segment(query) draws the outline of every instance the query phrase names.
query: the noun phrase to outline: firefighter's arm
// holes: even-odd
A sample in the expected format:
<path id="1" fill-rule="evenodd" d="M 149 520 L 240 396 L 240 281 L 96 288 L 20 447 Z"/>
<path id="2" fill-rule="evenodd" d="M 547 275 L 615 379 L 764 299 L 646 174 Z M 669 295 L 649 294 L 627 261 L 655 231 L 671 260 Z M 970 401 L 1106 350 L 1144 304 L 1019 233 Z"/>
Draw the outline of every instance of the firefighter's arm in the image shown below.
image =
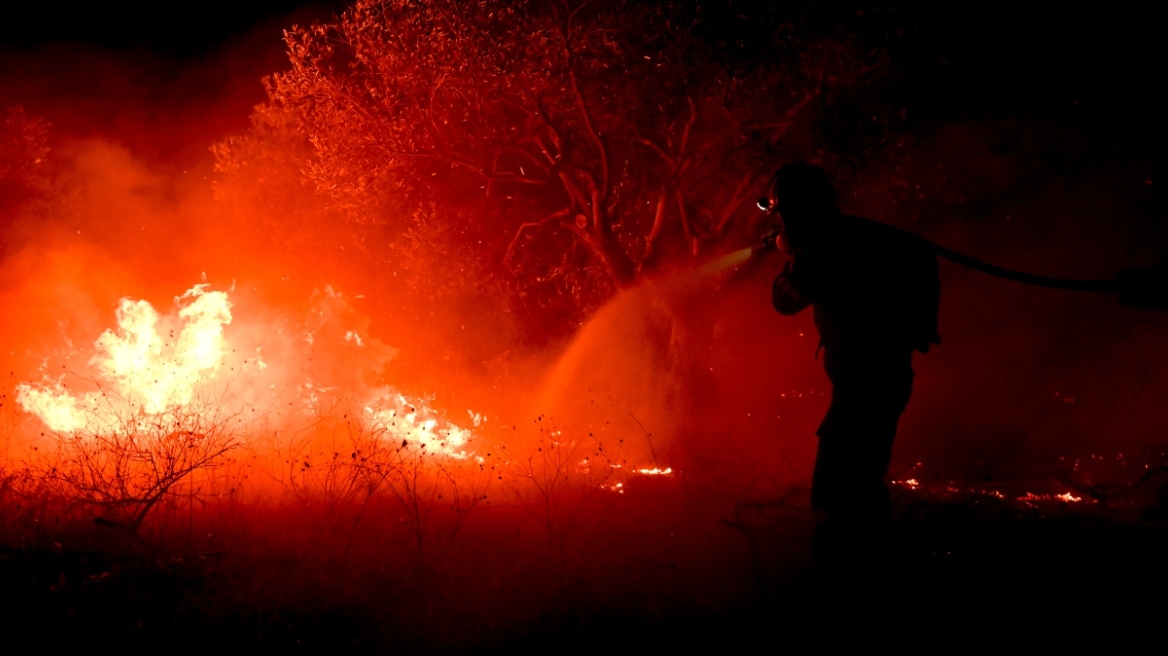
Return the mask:
<path id="1" fill-rule="evenodd" d="M 775 310 L 784 315 L 792 315 L 796 314 L 811 304 L 811 300 L 799 290 L 791 280 L 791 261 L 788 261 L 782 273 L 774 280 L 772 288 L 772 299 Z"/>
<path id="2" fill-rule="evenodd" d="M 932 345 L 941 345 L 941 338 L 938 331 L 938 313 L 941 290 L 937 262 L 935 256 L 930 255 L 923 259 L 924 265 L 922 269 L 922 294 L 921 299 L 922 325 L 921 340 L 913 347 L 923 353 L 927 353 Z"/>

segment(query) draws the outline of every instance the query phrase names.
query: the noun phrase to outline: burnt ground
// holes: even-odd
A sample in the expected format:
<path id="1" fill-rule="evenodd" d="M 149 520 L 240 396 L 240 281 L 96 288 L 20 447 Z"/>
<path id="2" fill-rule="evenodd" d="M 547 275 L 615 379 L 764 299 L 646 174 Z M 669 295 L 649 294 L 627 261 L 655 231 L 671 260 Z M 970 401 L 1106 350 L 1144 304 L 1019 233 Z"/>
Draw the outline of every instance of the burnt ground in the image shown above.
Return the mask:
<path id="1" fill-rule="evenodd" d="M 735 651 L 851 643 L 907 648 L 1025 645 L 1082 647 L 1087 640 L 1102 639 L 1113 645 L 1160 631 L 1168 582 L 1168 524 L 1147 515 L 1138 519 L 1101 513 L 907 498 L 898 503 L 894 524 L 883 551 L 870 545 L 857 550 L 863 564 L 830 568 L 816 567 L 807 547 L 811 538 L 805 511 L 781 508 L 741 516 L 742 554 L 757 546 L 750 591 L 735 602 L 691 603 L 687 606 L 590 599 L 563 589 L 528 622 L 477 619 L 502 626 L 475 626 L 472 619 L 461 630 L 375 599 L 330 589 L 327 573 L 302 572 L 307 583 L 296 594 L 267 590 L 270 570 L 295 571 L 295 564 L 249 559 L 219 552 L 166 558 L 45 548 L 0 551 L 0 590 L 6 634 L 32 638 L 39 649 L 98 648 L 178 652 L 254 648 L 270 652 L 549 653 L 709 648 Z M 430 618 L 445 611 L 431 599 L 417 602 L 432 605 Z"/>

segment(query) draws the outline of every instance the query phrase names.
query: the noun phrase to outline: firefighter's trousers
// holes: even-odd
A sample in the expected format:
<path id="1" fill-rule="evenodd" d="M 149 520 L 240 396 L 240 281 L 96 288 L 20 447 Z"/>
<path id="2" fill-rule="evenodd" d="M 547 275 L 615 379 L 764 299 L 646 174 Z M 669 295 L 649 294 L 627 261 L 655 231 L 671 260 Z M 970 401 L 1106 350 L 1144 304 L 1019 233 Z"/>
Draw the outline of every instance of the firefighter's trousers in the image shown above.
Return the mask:
<path id="1" fill-rule="evenodd" d="M 899 419 L 906 407 L 912 390 L 911 349 L 867 347 L 846 348 L 824 347 L 824 366 L 833 386 L 831 404 L 817 432 L 819 442 L 812 482 L 812 506 L 833 521 L 854 522 L 887 521 L 889 510 L 889 495 L 885 480 Z"/>

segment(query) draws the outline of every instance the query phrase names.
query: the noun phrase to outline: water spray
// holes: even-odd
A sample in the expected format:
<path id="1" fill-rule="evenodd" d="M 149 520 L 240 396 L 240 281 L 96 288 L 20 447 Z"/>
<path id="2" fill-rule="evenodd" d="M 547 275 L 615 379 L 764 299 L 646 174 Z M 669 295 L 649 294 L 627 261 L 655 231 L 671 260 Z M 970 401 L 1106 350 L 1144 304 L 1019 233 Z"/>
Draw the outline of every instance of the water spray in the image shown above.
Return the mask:
<path id="1" fill-rule="evenodd" d="M 732 251 L 717 258 L 703 265 L 696 270 L 693 275 L 694 278 L 700 280 L 718 273 L 738 266 L 748 261 L 757 252 L 753 246 Z"/>

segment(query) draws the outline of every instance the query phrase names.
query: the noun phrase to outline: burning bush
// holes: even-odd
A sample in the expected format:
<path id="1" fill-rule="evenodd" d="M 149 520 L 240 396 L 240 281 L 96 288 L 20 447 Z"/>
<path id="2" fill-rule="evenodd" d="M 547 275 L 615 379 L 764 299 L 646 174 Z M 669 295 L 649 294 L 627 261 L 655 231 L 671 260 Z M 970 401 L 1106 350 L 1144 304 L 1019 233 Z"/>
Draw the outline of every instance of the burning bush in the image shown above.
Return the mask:
<path id="1" fill-rule="evenodd" d="M 136 532 L 152 509 L 161 502 L 183 500 L 191 502 L 225 490 L 210 487 L 210 473 L 224 464 L 224 457 L 241 444 L 232 424 L 236 417 L 223 415 L 213 403 L 170 407 L 166 412 L 149 418 L 126 417 L 116 426 L 85 428 L 68 433 L 54 433 L 55 451 L 45 459 L 32 462 L 31 473 L 53 497 L 72 503 L 96 507 L 100 513 L 96 518 L 100 523 L 123 527 Z"/>
<path id="2" fill-rule="evenodd" d="M 211 291 L 202 283 L 176 298 L 176 311 L 163 316 L 144 300 L 122 299 L 117 310 L 118 329 L 102 333 L 84 370 L 37 383 L 17 384 L 17 403 L 48 428 L 49 445 L 21 432 L 20 441 L 49 447 L 43 452 L 29 451 L 22 478 L 29 487 L 69 504 L 99 508 L 99 522 L 137 530 L 154 507 L 167 500 L 202 501 L 213 496 L 234 494 L 247 474 L 236 468 L 218 479 L 212 473 L 226 464 L 229 452 L 244 447 L 246 467 L 282 484 L 301 503 L 330 507 L 332 516 L 362 508 L 376 493 L 393 497 L 407 516 L 420 554 L 428 516 L 434 509 L 447 508 L 460 517 L 482 501 L 497 464 L 479 433 L 488 419 L 471 411 L 465 429 L 421 399 L 365 382 L 395 352 L 351 325 L 343 297 L 329 289 L 321 295 L 304 332 L 273 331 L 251 315 L 230 341 L 224 329 L 235 320 L 227 291 Z M 241 351 L 255 354 L 245 359 L 232 355 Z"/>
<path id="3" fill-rule="evenodd" d="M 118 309 L 119 332 L 105 331 L 95 343 L 96 353 L 89 363 L 97 373 L 95 378 L 78 377 L 94 389 L 76 394 L 57 380 L 38 385 L 18 384 L 17 400 L 26 411 L 36 414 L 53 433 L 55 453 L 47 459 L 37 459 L 31 464 L 35 478 L 43 481 L 56 496 L 100 508 L 107 515 L 99 519 L 137 530 L 149 512 L 160 502 L 177 494 L 175 485 L 197 472 L 216 469 L 225 454 L 238 445 L 238 415 L 219 399 L 206 399 L 205 377 L 213 377 L 223 357 L 222 327 L 231 321 L 230 305 L 224 292 L 206 292 L 205 285 L 197 285 L 175 300 L 181 305 L 175 316 L 161 317 L 148 302 L 123 299 Z M 193 498 L 203 492 L 192 485 L 185 494 Z"/>

